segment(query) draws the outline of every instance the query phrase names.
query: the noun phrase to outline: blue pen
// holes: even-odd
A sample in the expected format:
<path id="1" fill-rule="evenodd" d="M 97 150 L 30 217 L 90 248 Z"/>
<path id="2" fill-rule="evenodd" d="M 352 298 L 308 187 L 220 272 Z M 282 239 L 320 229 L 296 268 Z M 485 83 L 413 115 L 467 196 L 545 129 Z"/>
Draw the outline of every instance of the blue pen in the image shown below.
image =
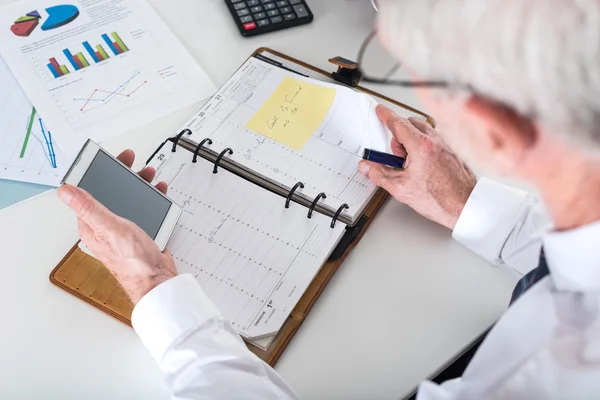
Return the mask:
<path id="1" fill-rule="evenodd" d="M 405 159 L 391 154 L 385 153 L 370 149 L 365 148 L 363 154 L 362 159 L 386 165 L 395 168 L 401 169 L 404 167 Z"/>

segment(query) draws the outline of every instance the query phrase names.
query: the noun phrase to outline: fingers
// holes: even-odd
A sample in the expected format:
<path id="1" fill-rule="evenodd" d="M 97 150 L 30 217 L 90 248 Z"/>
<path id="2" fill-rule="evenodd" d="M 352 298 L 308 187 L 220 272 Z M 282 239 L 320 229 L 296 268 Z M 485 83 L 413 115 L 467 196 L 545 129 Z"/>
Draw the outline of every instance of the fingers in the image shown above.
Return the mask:
<path id="1" fill-rule="evenodd" d="M 155 185 L 155 188 L 161 192 L 166 195 L 167 194 L 168 186 L 166 182 L 162 182 L 162 181 Z"/>
<path id="2" fill-rule="evenodd" d="M 112 222 L 116 216 L 113 214 L 84 190 L 79 188 L 68 185 L 64 185 L 58 188 L 58 195 L 60 199 L 74 211 L 78 218 L 87 224 L 93 231 L 106 226 Z"/>
<path id="3" fill-rule="evenodd" d="M 152 182 L 156 174 L 156 170 L 152 167 L 146 167 L 144 168 L 138 172 L 138 175 L 148 182 Z"/>
<path id="4" fill-rule="evenodd" d="M 429 135 L 433 132 L 435 132 L 431 126 L 426 122 L 417 118 L 418 117 L 409 117 L 408 120 L 411 124 L 423 134 L 425 135 Z"/>
<path id="5" fill-rule="evenodd" d="M 131 168 L 135 159 L 135 153 L 130 149 L 126 149 L 116 157 L 118 159 L 130 168 Z M 148 182 L 150 182 L 154 179 L 156 172 L 153 167 L 146 167 L 138 172 L 138 175 Z"/>
<path id="6" fill-rule="evenodd" d="M 398 178 L 398 171 L 377 163 L 372 162 L 363 160 L 359 164 L 359 169 L 361 173 L 367 176 L 372 183 L 384 189 L 389 192 L 393 192 L 394 178 Z"/>
<path id="7" fill-rule="evenodd" d="M 408 120 L 401 117 L 394 112 L 389 108 L 381 104 L 377 106 L 377 114 L 382 122 L 391 132 L 396 140 L 406 148 L 411 147 L 416 142 L 419 132 Z"/>
<path id="8" fill-rule="evenodd" d="M 135 159 L 135 153 L 130 149 L 126 149 L 117 156 L 117 159 L 126 165 L 130 168 L 131 168 Z"/>
<path id="9" fill-rule="evenodd" d="M 401 157 L 406 158 L 408 154 L 404 146 L 398 142 L 396 138 L 394 136 L 391 140 L 391 149 L 393 154 L 399 157 Z"/>
<path id="10" fill-rule="evenodd" d="M 132 150 L 128 149 L 119 154 L 117 158 L 126 165 L 131 168 L 135 159 L 135 154 Z M 139 171 L 138 174 L 143 179 L 148 182 L 152 182 L 156 174 L 156 170 L 152 167 L 148 166 Z M 168 185 L 164 182 L 159 182 L 155 187 L 164 194 L 166 194 L 168 189 Z"/>

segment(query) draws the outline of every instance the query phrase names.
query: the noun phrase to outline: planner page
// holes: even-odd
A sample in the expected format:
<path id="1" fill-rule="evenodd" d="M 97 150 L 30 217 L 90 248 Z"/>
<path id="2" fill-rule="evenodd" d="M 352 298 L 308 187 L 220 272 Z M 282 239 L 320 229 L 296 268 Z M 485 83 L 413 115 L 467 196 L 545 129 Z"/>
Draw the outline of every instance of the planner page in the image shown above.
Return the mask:
<path id="1" fill-rule="evenodd" d="M 158 170 L 155 181 L 166 181 L 169 186 L 168 197 L 183 207 L 183 212 L 167 247 L 172 252 L 179 272 L 192 274 L 208 296 L 231 324 L 246 338 L 258 338 L 270 335 L 278 331 L 318 271 L 328 258 L 343 234 L 345 225 L 339 222 L 331 229 L 331 218 L 317 213 L 307 219 L 307 208 L 293 203 L 285 209 L 285 198 L 264 189 L 222 168 L 213 174 L 213 164 L 201 158 L 196 163 L 192 163 L 192 153 L 180 147 L 175 152 L 171 151 L 171 142 L 166 142 L 149 164 Z"/>
<path id="2" fill-rule="evenodd" d="M 389 148 L 390 134 L 381 123 L 375 113 L 376 102 L 372 97 L 341 86 L 320 82 L 251 57 L 182 129 L 189 128 L 193 135 L 183 137 L 197 143 L 208 136 L 214 142 L 209 148 L 219 151 L 227 147 L 234 149 L 230 159 L 290 189 L 297 182 L 303 182 L 305 187 L 297 191 L 313 199 L 322 191 L 328 198 L 321 200 L 335 211 L 345 202 L 350 206 L 345 213 L 354 221 L 377 190 L 357 169 L 365 147 L 385 151 Z"/>

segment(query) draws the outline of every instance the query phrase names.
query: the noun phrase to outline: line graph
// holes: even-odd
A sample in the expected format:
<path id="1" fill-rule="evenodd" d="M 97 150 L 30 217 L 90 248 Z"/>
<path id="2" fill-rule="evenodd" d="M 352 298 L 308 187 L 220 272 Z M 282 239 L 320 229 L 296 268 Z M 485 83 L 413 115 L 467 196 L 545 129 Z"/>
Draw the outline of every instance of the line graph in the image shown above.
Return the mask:
<path id="1" fill-rule="evenodd" d="M 38 118 L 41 131 L 43 135 L 45 141 L 48 152 L 49 161 L 52 167 L 53 168 L 57 169 L 56 159 L 56 155 L 54 150 L 54 146 L 53 146 L 51 133 L 48 129 L 48 131 L 47 135 L 44 126 L 44 125 L 41 118 Z"/>
<path id="2" fill-rule="evenodd" d="M 25 158 L 31 136 L 35 137 L 39 142 L 40 140 L 33 131 L 35 118 L 37 114 L 35 107 L 31 107 L 31 113 L 28 115 L 25 127 L 25 133 L 20 152 L 18 157 L 21 159 Z M 56 157 L 52 140 L 51 132 L 45 130 L 42 118 L 38 117 L 39 126 L 45 142 L 46 146 L 48 161 L 51 167 L 55 169 L 57 168 Z"/>
<path id="3" fill-rule="evenodd" d="M 81 112 L 88 111 L 97 108 L 110 102 L 117 97 L 121 97 L 128 98 L 135 94 L 139 89 L 148 83 L 146 80 L 139 83 L 133 89 L 128 92 L 126 92 L 131 83 L 140 75 L 140 71 L 136 71 L 130 78 L 113 90 L 108 90 L 95 88 L 88 97 L 77 97 L 73 98 L 74 101 L 83 103 L 79 110 Z"/>
<path id="4" fill-rule="evenodd" d="M 74 157 L 68 156 L 64 154 L 51 131 L 38 111 L 28 100 L 2 59 L 0 59 L 0 181 L 5 180 L 19 181 L 50 186 L 58 186 Z M 9 190 L 5 183 L 0 190 L 0 198 L 5 201 L 11 198 L 2 190 Z"/>
<path id="5" fill-rule="evenodd" d="M 25 154 L 33 125 L 33 122 L 35 117 L 36 111 L 35 107 L 32 107 L 31 113 L 28 119 L 27 127 L 26 132 L 21 150 L 19 157 L 19 158 L 23 158 Z"/>

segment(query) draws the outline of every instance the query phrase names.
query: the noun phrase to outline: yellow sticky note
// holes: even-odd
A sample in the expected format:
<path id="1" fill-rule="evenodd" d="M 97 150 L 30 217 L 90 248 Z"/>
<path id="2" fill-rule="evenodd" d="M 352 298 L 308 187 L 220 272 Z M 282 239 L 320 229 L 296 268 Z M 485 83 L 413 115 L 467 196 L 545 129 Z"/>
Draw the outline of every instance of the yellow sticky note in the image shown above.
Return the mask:
<path id="1" fill-rule="evenodd" d="M 272 139 L 297 150 L 301 149 L 323 121 L 336 95 L 336 89 L 309 83 L 286 76 L 282 82 L 246 125 L 246 128 Z"/>

